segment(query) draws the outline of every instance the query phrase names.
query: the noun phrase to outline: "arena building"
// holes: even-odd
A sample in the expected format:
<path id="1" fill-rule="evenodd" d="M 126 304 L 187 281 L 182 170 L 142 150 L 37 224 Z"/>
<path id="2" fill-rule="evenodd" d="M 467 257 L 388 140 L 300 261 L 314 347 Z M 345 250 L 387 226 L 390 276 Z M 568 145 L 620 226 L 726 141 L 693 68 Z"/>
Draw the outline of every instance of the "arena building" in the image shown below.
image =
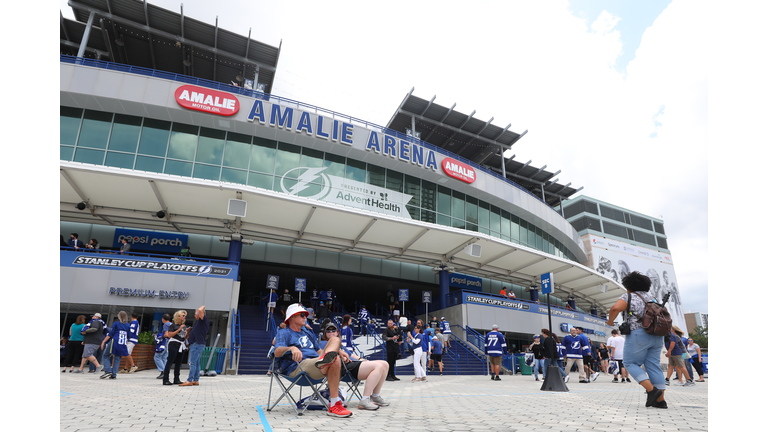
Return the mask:
<path id="1" fill-rule="evenodd" d="M 462 328 L 490 329 L 493 323 L 523 343 L 549 324 L 545 297 L 539 298 L 543 274 L 552 282 L 553 328 L 565 335 L 568 325 L 583 325 L 604 341 L 604 314 L 623 290 L 617 281 L 589 265 L 589 251 L 577 229 L 555 208 L 579 190 L 558 183 L 554 173 L 501 155 L 525 135 L 443 105 L 408 92 L 385 127 L 322 107 L 322 101 L 293 101 L 272 93 L 281 49 L 188 17 L 142 2 L 127 0 L 70 0 L 76 20 L 61 18 L 60 97 L 60 227 L 63 240 L 78 232 L 80 240 L 99 239 L 101 253 L 61 247 L 61 334 L 78 315 L 102 312 L 109 321 L 123 307 L 140 312 L 143 330 L 157 329 L 161 314 L 205 305 L 218 333 L 229 343 L 232 315 L 242 305 L 258 305 L 267 291 L 268 276 L 275 276 L 279 293 L 303 283 L 305 301 L 311 289 L 334 289 L 340 303 L 351 312 L 361 304 L 386 304 L 387 291 L 407 294 L 406 312 L 437 311 Z M 503 286 L 516 293 L 516 300 L 497 296 Z M 124 238 L 131 246 L 130 254 L 117 254 Z"/>

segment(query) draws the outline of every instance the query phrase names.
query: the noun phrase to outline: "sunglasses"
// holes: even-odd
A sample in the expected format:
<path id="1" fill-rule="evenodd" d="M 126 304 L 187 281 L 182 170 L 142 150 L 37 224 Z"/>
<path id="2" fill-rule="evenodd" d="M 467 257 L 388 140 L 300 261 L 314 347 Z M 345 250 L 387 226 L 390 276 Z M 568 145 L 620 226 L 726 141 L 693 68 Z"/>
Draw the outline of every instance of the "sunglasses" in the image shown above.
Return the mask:
<path id="1" fill-rule="evenodd" d="M 337 329 L 326 329 L 326 333 L 333 333 L 337 332 Z"/>

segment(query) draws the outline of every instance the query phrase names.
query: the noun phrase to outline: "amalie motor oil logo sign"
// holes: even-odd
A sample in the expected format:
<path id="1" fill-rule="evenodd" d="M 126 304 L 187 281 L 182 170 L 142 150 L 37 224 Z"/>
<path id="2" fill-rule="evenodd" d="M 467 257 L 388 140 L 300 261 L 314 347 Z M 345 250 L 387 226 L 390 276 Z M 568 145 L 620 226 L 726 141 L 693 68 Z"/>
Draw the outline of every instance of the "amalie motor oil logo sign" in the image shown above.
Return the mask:
<path id="1" fill-rule="evenodd" d="M 239 100 L 234 95 L 216 90 L 189 85 L 184 85 L 175 90 L 175 98 L 178 104 L 186 108 L 217 115 L 227 116 L 231 116 L 237 113 L 240 108 Z"/>
<path id="2" fill-rule="evenodd" d="M 449 176 L 467 183 L 473 183 L 476 179 L 476 173 L 473 168 L 463 163 L 451 158 L 445 158 L 442 162 L 442 170 Z"/>

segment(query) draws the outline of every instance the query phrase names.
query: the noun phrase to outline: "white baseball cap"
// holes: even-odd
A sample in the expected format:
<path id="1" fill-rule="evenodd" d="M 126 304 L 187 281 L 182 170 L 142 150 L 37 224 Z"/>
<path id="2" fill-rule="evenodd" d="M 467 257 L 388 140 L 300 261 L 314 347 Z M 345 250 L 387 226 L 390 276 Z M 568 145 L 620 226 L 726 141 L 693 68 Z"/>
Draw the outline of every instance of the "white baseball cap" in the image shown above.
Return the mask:
<path id="1" fill-rule="evenodd" d="M 298 313 L 302 313 L 306 316 L 308 316 L 309 315 L 302 305 L 298 303 L 294 303 L 294 304 L 289 305 L 286 312 L 285 324 L 287 325 L 288 324 L 288 320 L 293 316 Z"/>

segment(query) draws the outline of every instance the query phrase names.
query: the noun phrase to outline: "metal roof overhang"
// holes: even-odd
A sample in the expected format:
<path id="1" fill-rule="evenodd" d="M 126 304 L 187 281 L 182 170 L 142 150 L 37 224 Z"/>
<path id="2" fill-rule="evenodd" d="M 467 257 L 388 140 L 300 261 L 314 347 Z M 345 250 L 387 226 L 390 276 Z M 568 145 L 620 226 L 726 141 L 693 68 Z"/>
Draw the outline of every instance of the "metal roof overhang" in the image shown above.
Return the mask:
<path id="1" fill-rule="evenodd" d="M 573 294 L 579 306 L 588 311 L 593 304 L 604 310 L 609 309 L 624 289 L 613 281 L 580 264 L 480 233 L 370 212 L 243 185 L 71 162 L 60 161 L 60 220 L 78 222 L 211 235 L 228 235 L 235 231 L 235 218 L 226 214 L 229 199 L 240 197 L 249 203 L 246 217 L 241 219 L 240 232 L 246 238 L 266 242 L 435 266 L 445 263 L 459 273 L 528 285 L 547 272 L 554 272 L 555 293 L 564 299 Z M 463 251 L 471 243 L 482 245 L 482 257 L 472 257 Z M 160 220 L 154 214 L 163 209 L 167 216 Z M 74 206 L 84 201 L 88 207 L 81 211 Z"/>
<path id="2" fill-rule="evenodd" d="M 423 141 L 445 149 L 466 159 L 487 167 L 523 187 L 542 199 L 552 207 L 559 205 L 561 199 L 567 199 L 580 190 L 571 188 L 569 183 L 565 185 L 557 183 L 558 179 L 553 179 L 560 171 L 553 173 L 545 170 L 546 165 L 540 168 L 530 165 L 531 161 L 524 163 L 514 160 L 514 154 L 510 159 L 504 158 L 504 168 L 502 169 L 502 152 L 511 148 L 527 131 L 520 134 L 508 130 L 511 124 L 503 128 L 492 124 L 493 118 L 486 121 L 474 117 L 475 111 L 468 115 L 455 109 L 455 104 L 449 108 L 434 102 L 436 96 L 429 100 L 412 95 L 412 88 L 385 127 L 404 133 L 415 124 L 415 130 L 420 134 Z"/>

